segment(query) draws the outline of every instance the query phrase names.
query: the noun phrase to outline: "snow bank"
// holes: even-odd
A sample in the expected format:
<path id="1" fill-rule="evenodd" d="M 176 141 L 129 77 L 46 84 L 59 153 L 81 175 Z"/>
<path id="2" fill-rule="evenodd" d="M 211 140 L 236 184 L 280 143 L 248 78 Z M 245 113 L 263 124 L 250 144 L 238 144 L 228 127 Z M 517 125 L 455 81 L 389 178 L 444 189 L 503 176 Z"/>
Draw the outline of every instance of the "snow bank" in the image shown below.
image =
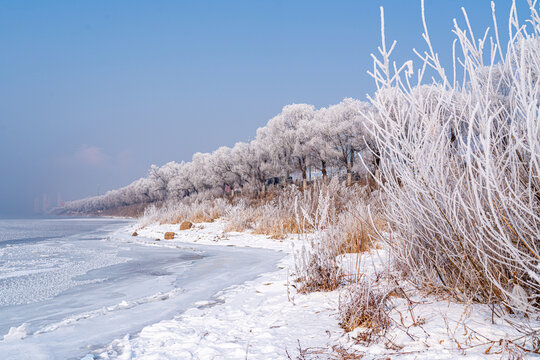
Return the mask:
<path id="1" fill-rule="evenodd" d="M 7 341 L 20 340 L 25 338 L 28 334 L 28 327 L 26 323 L 24 323 L 18 327 L 11 327 L 8 333 L 9 334 L 4 335 L 3 340 L 3 341 Z"/>

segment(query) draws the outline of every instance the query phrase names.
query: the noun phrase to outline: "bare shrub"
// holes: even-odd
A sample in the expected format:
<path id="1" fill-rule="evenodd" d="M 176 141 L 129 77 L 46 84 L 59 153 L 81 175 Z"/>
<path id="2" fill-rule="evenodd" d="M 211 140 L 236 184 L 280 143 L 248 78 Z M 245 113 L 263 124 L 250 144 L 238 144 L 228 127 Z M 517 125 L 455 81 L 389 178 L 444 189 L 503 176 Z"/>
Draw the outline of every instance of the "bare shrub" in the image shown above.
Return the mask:
<path id="1" fill-rule="evenodd" d="M 295 254 L 296 272 L 299 278 L 301 292 L 320 291 L 328 291 L 333 290 L 343 283 L 344 274 L 337 257 L 344 253 L 362 253 L 374 247 L 375 231 L 369 219 L 369 208 L 372 204 L 376 209 L 380 205 L 374 201 L 372 195 L 367 189 L 351 187 L 347 188 L 341 187 L 339 197 L 334 196 L 335 192 L 323 188 L 320 192 L 315 203 L 310 202 L 306 204 L 314 206 L 308 210 L 299 204 L 297 219 L 301 228 L 310 229 L 313 235 L 304 237 L 305 241 L 300 251 Z"/>
<path id="2" fill-rule="evenodd" d="M 296 272 L 299 276 L 298 281 L 300 284 L 299 291 L 303 293 L 317 291 L 331 291 L 335 289 L 340 285 L 342 277 L 342 271 L 337 261 L 338 249 L 335 240 L 335 234 L 332 229 L 328 229 L 317 236 L 308 243 L 303 245 L 301 251 L 295 254 L 295 260 Z"/>
<path id="3" fill-rule="evenodd" d="M 391 324 L 391 320 L 388 314 L 390 310 L 388 298 L 388 294 L 382 291 L 373 283 L 363 280 L 350 287 L 341 295 L 339 308 L 341 320 L 340 325 L 345 331 L 350 332 L 360 327 L 362 328 L 356 338 L 358 341 L 369 344 L 375 341 L 384 334 Z"/>
<path id="4" fill-rule="evenodd" d="M 224 217 L 227 221 L 227 226 L 225 230 L 229 232 L 232 231 L 241 232 L 246 230 L 252 228 L 253 224 L 253 217 L 251 212 L 251 208 L 247 204 L 243 199 L 233 206 L 227 207 Z"/>
<path id="5" fill-rule="evenodd" d="M 292 186 L 276 191 L 268 201 L 260 202 L 255 202 L 251 209 L 254 218 L 253 225 L 254 233 L 268 235 L 279 240 L 290 234 L 302 234 L 324 229 L 328 224 L 329 212 L 337 213 L 343 210 L 348 202 L 355 198 L 358 187 L 345 188 L 335 176 L 330 182 L 326 183 L 318 181 L 311 186 L 301 190 L 297 186 Z"/>
<path id="6" fill-rule="evenodd" d="M 152 223 L 165 223 L 178 224 L 187 221 L 195 223 L 206 222 L 211 222 L 225 214 L 228 210 L 230 205 L 225 200 L 221 198 L 210 200 L 189 199 L 179 202 L 168 202 L 164 204 L 148 206 L 143 215 L 139 220 L 140 226 L 146 226 Z"/>
<path id="7" fill-rule="evenodd" d="M 297 234 L 302 232 L 302 229 L 298 227 L 296 220 L 295 211 L 298 197 L 302 194 L 295 185 L 275 192 L 273 197 L 263 203 L 255 204 L 254 212 L 255 220 L 254 233 L 259 234 L 268 235 L 276 239 L 282 239 L 289 234 Z"/>
<path id="8" fill-rule="evenodd" d="M 380 213 L 381 204 L 374 200 L 373 196 L 365 194 L 363 198 L 348 203 L 344 211 L 340 214 L 336 225 L 340 234 L 340 238 L 339 253 L 363 253 L 373 248 L 377 239 L 377 234 L 387 230 L 386 222 Z"/>
<path id="9" fill-rule="evenodd" d="M 329 192 L 320 191 L 317 203 L 303 201 L 306 207 L 298 206 L 296 217 L 299 228 L 305 229 L 308 228 L 315 232 L 314 236 L 309 237 L 309 241 L 305 241 L 300 252 L 295 253 L 295 260 L 296 272 L 299 276 L 298 280 L 301 284 L 300 289 L 301 292 L 321 291 L 328 291 L 333 290 L 338 287 L 341 281 L 341 270 L 336 258 L 339 253 L 339 236 L 337 229 L 334 225 L 336 221 L 336 202 L 331 200 L 331 196 Z M 305 208 L 310 205 L 312 208 Z"/>

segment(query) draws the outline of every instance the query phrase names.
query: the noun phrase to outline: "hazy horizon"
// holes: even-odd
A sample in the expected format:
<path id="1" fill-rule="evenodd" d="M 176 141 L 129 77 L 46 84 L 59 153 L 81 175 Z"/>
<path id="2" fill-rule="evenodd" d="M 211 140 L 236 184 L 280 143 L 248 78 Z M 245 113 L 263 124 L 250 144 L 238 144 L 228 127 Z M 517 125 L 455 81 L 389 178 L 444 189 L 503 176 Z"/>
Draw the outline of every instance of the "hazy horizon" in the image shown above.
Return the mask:
<path id="1" fill-rule="evenodd" d="M 0 218 L 33 214 L 35 207 L 101 194 L 144 176 L 151 164 L 161 165 L 170 161 L 189 161 L 193 152 L 203 152 L 253 138 L 256 129 L 262 126 L 286 104 L 305 102 L 319 107 L 334 104 L 347 96 L 362 99 L 374 90 L 373 80 L 365 73 L 372 68 L 370 53 L 375 53 L 380 42 L 379 6 L 385 6 L 387 42 L 398 40 L 394 61 L 416 58 L 409 49 L 424 50 L 419 0 L 380 0 L 368 2 L 353 1 L 199 2 L 68 2 L 0 2 L 0 135 L 0 165 L 3 174 L 0 195 Z M 450 65 L 453 18 L 463 23 L 460 7 L 465 7 L 478 38 L 491 23 L 490 0 L 459 0 L 445 2 L 426 0 L 426 12 L 431 38 L 445 65 Z M 496 1 L 499 29 L 505 42 L 510 1 Z M 518 1 L 518 13 L 522 19 L 527 15 L 527 3 Z"/>

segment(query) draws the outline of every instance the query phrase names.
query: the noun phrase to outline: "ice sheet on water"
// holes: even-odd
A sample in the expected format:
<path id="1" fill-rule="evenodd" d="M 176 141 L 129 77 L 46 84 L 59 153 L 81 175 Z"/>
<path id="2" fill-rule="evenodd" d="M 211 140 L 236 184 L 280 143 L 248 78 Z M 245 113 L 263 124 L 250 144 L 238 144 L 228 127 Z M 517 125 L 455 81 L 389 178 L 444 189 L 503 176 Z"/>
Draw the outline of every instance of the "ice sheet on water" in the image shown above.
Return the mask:
<path id="1" fill-rule="evenodd" d="M 125 223 L 126 221 L 117 219 L 95 218 L 68 218 L 64 219 L 58 218 L 52 219 L 0 219 L 0 246 L 23 242 L 28 243 L 29 241 L 34 242 L 69 236 L 82 233 L 88 233 L 94 231 L 99 231 L 106 227 L 114 227 L 119 223 Z"/>
<path id="2" fill-rule="evenodd" d="M 28 304 L 29 303 L 42 301 L 53 297 L 73 287 L 98 281 L 100 279 L 82 280 L 76 280 L 77 276 L 86 274 L 90 270 L 101 268 L 127 261 L 127 258 L 119 257 L 116 249 L 105 249 L 101 247 L 97 249 L 78 247 L 70 244 L 53 241 L 24 245 L 18 245 L 4 248 L 0 256 L 0 306 Z"/>
<path id="3" fill-rule="evenodd" d="M 176 244 L 172 249 L 131 242 L 131 236 L 119 240 L 119 235 L 96 229 L 97 224 L 93 223 L 94 229 L 85 228 L 78 234 L 37 241 L 31 239 L 7 246 L 0 245 L 0 312 L 0 354 L 7 358 L 55 359 L 81 356 L 117 337 L 135 333 L 146 325 L 165 319 L 171 319 L 194 302 L 210 298 L 213 294 L 227 286 L 242 282 L 274 267 L 279 254 L 247 249 L 219 249 L 202 246 L 183 246 Z"/>

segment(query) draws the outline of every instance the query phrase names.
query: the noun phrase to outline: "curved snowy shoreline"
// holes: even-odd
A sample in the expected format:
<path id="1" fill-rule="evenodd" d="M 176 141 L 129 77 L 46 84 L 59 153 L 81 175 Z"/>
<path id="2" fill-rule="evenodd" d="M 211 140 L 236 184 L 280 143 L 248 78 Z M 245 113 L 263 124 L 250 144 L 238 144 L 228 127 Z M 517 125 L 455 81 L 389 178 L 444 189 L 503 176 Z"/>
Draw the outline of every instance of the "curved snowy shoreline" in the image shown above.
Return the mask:
<path id="1" fill-rule="evenodd" d="M 187 243 L 265 249 L 283 252 L 285 256 L 279 261 L 277 270 L 263 273 L 254 279 L 237 284 L 220 291 L 210 299 L 194 303 L 192 307 L 174 318 L 145 327 L 136 335 L 127 335 L 112 342 L 106 347 L 89 353 L 84 359 L 246 359 L 287 359 L 289 355 L 297 354 L 299 345 L 303 347 L 331 347 L 343 334 L 334 315 L 337 307 L 337 297 L 335 293 L 315 293 L 308 296 L 297 296 L 293 285 L 288 281 L 290 269 L 294 268 L 292 253 L 292 239 L 274 240 L 265 236 L 246 233 L 224 232 L 225 223 L 219 220 L 213 223 L 196 224 L 191 230 L 178 231 L 178 225 L 151 225 L 141 229 L 135 226 L 126 230 L 130 235 L 134 230 L 139 234 L 133 241 L 151 246 L 175 247 Z M 168 230 L 177 233 L 174 240 L 159 241 Z"/>
<path id="2" fill-rule="evenodd" d="M 118 338 L 105 347 L 88 355 L 83 359 L 315 359 L 336 358 L 339 354 L 374 359 L 386 358 L 413 359 L 499 359 L 505 339 L 519 338 L 519 332 L 500 319 L 493 319 L 487 305 L 455 302 L 448 298 L 426 295 L 413 288 L 406 288 L 413 304 L 400 297 L 392 299 L 388 312 L 394 324 L 381 340 L 368 344 L 361 342 L 362 326 L 347 334 L 339 326 L 339 291 L 298 294 L 294 284 L 294 253 L 303 242 L 291 237 L 282 241 L 269 239 L 265 236 L 246 233 L 225 232 L 226 224 L 219 220 L 213 223 L 199 224 L 187 231 L 178 231 L 178 225 L 151 225 L 142 229 L 133 227 L 128 230 L 140 233 L 136 240 L 154 246 L 173 247 L 187 243 L 238 247 L 254 247 L 281 251 L 286 255 L 278 262 L 278 270 L 263 273 L 255 278 L 223 289 L 207 301 L 198 302 L 173 319 L 161 321 L 143 328 L 139 333 Z M 340 257 L 340 266 L 348 273 L 360 273 L 372 281 L 391 269 L 388 249 L 375 249 L 365 254 L 345 254 Z M 176 231 L 177 237 L 170 241 L 154 241 L 169 231 Z M 484 334 L 484 337 L 475 337 L 470 334 Z M 485 342 L 488 337 L 498 341 Z M 409 319 L 409 313 L 416 316 Z M 533 321 L 532 326 L 539 325 Z"/>

